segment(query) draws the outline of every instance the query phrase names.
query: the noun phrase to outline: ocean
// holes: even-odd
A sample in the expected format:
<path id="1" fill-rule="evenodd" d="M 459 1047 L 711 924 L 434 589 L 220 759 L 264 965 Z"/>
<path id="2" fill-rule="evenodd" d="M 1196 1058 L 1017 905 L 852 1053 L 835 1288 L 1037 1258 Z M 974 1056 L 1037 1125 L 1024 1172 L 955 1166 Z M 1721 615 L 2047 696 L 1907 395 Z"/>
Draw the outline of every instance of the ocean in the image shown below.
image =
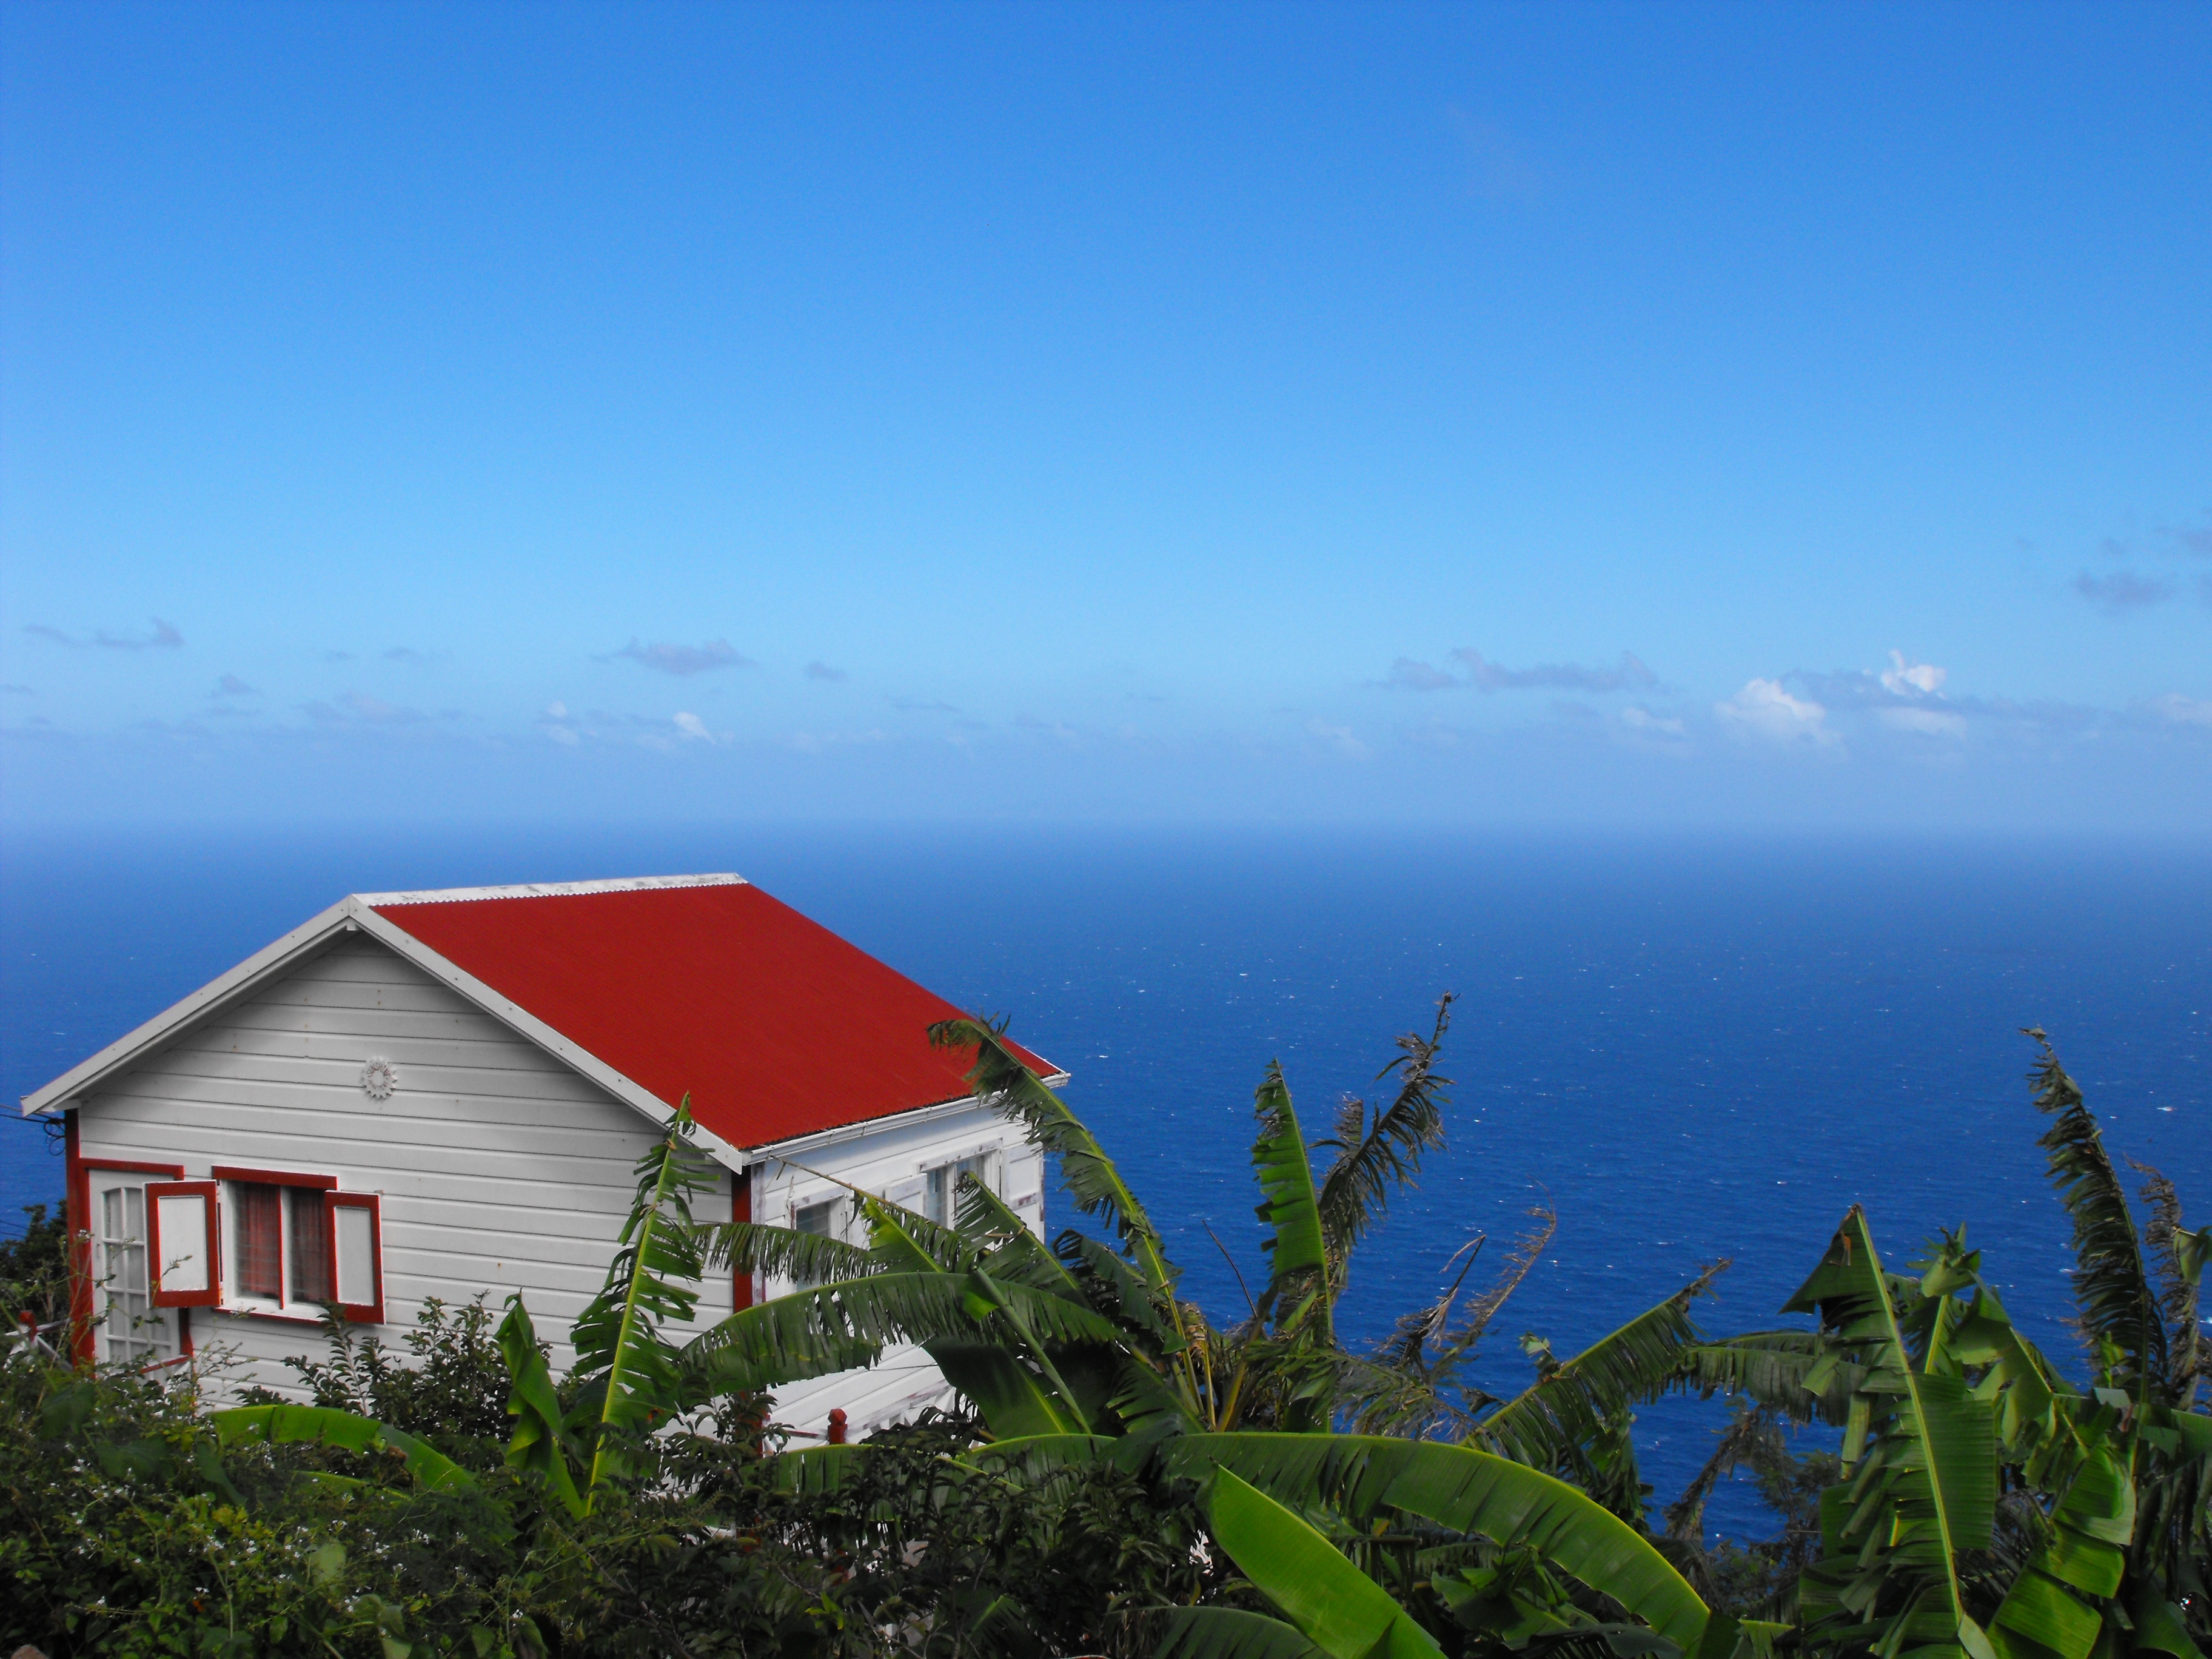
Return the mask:
<path id="1" fill-rule="evenodd" d="M 2069 1366 L 2067 1225 L 2045 1180 L 2024 1075 L 2034 1050 L 2019 1028 L 2041 1024 L 2083 1087 L 2115 1152 L 2164 1170 L 2195 1224 L 2212 1217 L 2212 858 L 2203 845 L 2104 841 L 1455 834 L 1425 830 L 693 826 L 668 829 L 13 834 L 0 842 L 0 1064 L 11 1097 L 33 1088 L 348 891 L 734 869 L 965 1007 L 1011 1017 L 1013 1034 L 1074 1074 L 1065 1097 L 1094 1127 L 1168 1233 L 1188 1292 L 1225 1322 L 1261 1269 L 1249 1158 L 1252 1092 L 1270 1058 L 1282 1060 L 1310 1139 L 1324 1134 L 1344 1095 L 1375 1096 L 1396 1033 L 1428 1027 L 1441 993 L 1459 996 L 1440 1069 L 1454 1079 L 1446 1146 L 1358 1255 L 1340 1323 L 1363 1343 L 1434 1292 L 1453 1253 L 1485 1235 L 1480 1285 L 1540 1204 L 1559 1217 L 1553 1244 L 1493 1328 L 1478 1375 L 1499 1394 L 1527 1382 L 1524 1332 L 1569 1355 L 1724 1258 L 1731 1263 L 1696 1316 L 1716 1333 L 1769 1327 L 1850 1205 L 1864 1204 L 1886 1260 L 1905 1263 L 1941 1228 L 1965 1228 L 2017 1319 Z M 1663 1505 L 1709 1452 L 1723 1406 L 1669 1400 L 1639 1413 L 1643 1466 Z M 0 1141 L 0 1226 L 60 1193 L 60 1157 L 37 1126 L 14 1121 Z M 1765 1522 L 1741 1486 L 1716 1498 L 1714 1524 L 1743 1536 Z"/>

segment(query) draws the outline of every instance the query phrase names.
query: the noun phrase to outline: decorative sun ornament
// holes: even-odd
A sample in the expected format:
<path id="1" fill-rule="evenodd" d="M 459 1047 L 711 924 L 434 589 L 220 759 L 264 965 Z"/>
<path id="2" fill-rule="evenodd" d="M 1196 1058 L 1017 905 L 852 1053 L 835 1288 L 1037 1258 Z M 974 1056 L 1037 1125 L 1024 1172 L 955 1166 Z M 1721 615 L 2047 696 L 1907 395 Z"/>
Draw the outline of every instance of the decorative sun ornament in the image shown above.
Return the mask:
<path id="1" fill-rule="evenodd" d="M 362 1091 L 372 1100 L 383 1103 L 392 1097 L 397 1086 L 396 1070 L 391 1062 L 382 1058 L 371 1058 L 364 1066 L 361 1081 Z"/>

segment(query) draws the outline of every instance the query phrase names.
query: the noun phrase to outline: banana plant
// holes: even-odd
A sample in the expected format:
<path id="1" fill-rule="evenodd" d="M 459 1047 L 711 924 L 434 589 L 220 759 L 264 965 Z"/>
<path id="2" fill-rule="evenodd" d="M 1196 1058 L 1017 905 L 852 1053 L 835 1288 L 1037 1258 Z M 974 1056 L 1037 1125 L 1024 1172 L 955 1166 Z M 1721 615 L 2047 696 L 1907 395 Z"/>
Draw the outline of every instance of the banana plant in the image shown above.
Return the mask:
<path id="1" fill-rule="evenodd" d="M 1885 1659 L 1903 1652 L 1935 1659 L 1996 1659 L 1989 1635 L 1969 1612 L 1961 1583 L 1961 1555 L 1991 1549 L 1995 1536 L 1997 1467 L 1995 1413 L 1990 1401 L 1976 1397 L 1942 1346 L 1948 1315 L 1937 1309 L 1929 1342 L 1917 1355 L 1909 1343 L 1898 1293 L 1919 1290 L 1910 1281 L 1896 1286 L 1879 1260 L 1863 1210 L 1855 1206 L 1846 1215 L 1816 1268 L 1784 1310 L 1818 1312 L 1824 1329 L 1864 1356 L 1865 1374 L 1851 1398 L 1842 1454 L 1847 1480 L 1823 1496 L 1823 1557 L 1804 1572 L 1798 1592 L 1808 1642 L 1844 1651 L 1865 1650 Z M 1953 1298 L 1914 1295 L 1915 1303 Z"/>
<path id="2" fill-rule="evenodd" d="M 2207 1638 L 2205 1565 L 2212 1554 L 2212 1418 L 2196 1409 L 2204 1372 L 2197 1296 L 2212 1231 L 2189 1231 L 2172 1183 L 2142 1169 L 2150 1224 L 2139 1229 L 2094 1115 L 2040 1030 L 2029 1030 L 2040 1051 L 2031 1076 L 2035 1105 L 2051 1120 L 2041 1139 L 2053 1184 L 2072 1224 L 2077 1321 L 2092 1372 L 2086 1388 L 2069 1378 L 2014 1327 L 1962 1234 L 1945 1234 L 1911 1274 L 1882 1272 L 1863 1212 L 1853 1211 L 1791 1309 L 1820 1312 L 1820 1330 L 1765 1332 L 1692 1348 L 1683 1364 L 1686 1386 L 1745 1395 L 1782 1418 L 1842 1425 L 1847 1477 L 1823 1502 L 1823 1558 L 1804 1573 L 1799 1589 L 1811 1647 L 1887 1656 L 1905 1644 L 2019 1659 L 2117 1659 L 2137 1650 L 2197 1659 Z"/>
<path id="3" fill-rule="evenodd" d="M 1158 1659 L 1230 1659 L 1233 1655 L 1300 1652 L 1299 1640 L 1329 1655 L 1428 1654 L 1442 1632 L 1457 1650 L 1473 1635 L 1519 1647 L 1536 1634 L 1626 1639 L 1625 1651 L 1730 1656 L 1743 1636 L 1733 1620 L 1716 1616 L 1662 1553 L 1635 1528 L 1558 1478 L 1477 1448 L 1387 1437 L 1245 1431 L 1152 1439 L 1047 1435 L 981 1446 L 961 1461 L 980 1471 L 1035 1483 L 1074 1464 L 1108 1461 L 1143 1474 L 1158 1487 L 1196 1490 L 1214 1539 L 1291 1630 L 1273 1632 L 1232 1609 L 1189 1609 L 1169 1620 Z M 1495 1590 L 1503 1577 L 1523 1585 L 1551 1575 L 1575 1581 L 1582 1592 L 1529 1600 Z M 1394 1592 L 1348 1555 L 1395 1549 L 1407 1555 Z"/>

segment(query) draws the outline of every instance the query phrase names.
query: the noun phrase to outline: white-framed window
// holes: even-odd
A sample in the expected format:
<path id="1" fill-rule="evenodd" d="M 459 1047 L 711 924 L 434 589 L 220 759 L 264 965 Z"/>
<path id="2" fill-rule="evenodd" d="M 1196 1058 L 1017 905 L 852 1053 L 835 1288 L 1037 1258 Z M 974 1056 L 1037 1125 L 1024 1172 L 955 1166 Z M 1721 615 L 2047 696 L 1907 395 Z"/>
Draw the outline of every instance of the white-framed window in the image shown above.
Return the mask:
<path id="1" fill-rule="evenodd" d="M 334 1176 L 217 1165 L 214 1172 L 222 1185 L 222 1272 L 220 1305 L 230 1312 L 316 1320 L 333 1304 L 348 1321 L 382 1322 L 383 1302 L 380 1200 L 376 1194 L 338 1191 Z"/>
<path id="2" fill-rule="evenodd" d="M 842 1237 L 841 1210 L 844 1200 L 833 1197 L 793 1206 L 792 1224 L 794 1231 L 821 1237 Z M 821 1281 L 803 1273 L 793 1275 L 793 1290 L 805 1290 Z"/>
<path id="3" fill-rule="evenodd" d="M 177 1347 L 173 1315 L 155 1304 L 155 1273 L 149 1224 L 147 1175 L 97 1170 L 89 1172 L 96 1256 L 95 1272 L 103 1301 L 100 1327 L 104 1358 L 111 1363 L 143 1365 L 173 1358 Z"/>
<path id="4" fill-rule="evenodd" d="M 963 1176 L 970 1175 L 994 1193 L 1001 1191 L 1001 1161 L 995 1152 L 985 1151 L 931 1167 L 924 1171 L 923 1212 L 926 1218 L 940 1225 L 951 1226 L 957 1221 L 958 1183 Z"/>

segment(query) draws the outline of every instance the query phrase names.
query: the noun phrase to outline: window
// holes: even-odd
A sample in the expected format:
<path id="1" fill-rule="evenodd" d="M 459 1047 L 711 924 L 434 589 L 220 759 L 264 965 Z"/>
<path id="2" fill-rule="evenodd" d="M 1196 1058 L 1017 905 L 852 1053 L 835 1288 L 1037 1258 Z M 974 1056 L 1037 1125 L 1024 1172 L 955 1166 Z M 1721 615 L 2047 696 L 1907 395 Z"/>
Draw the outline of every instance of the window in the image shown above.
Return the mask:
<path id="1" fill-rule="evenodd" d="M 926 1176 L 924 1212 L 927 1218 L 941 1225 L 951 1226 L 957 1220 L 958 1182 L 963 1176 L 973 1175 L 977 1182 L 997 1190 L 992 1170 L 993 1155 L 985 1152 L 927 1170 Z"/>
<path id="2" fill-rule="evenodd" d="M 383 1321 L 380 1203 L 375 1194 L 337 1192 L 335 1177 L 217 1166 L 215 1173 L 229 1189 L 222 1210 L 228 1240 L 224 1257 L 233 1267 L 222 1283 L 222 1304 L 234 1311 L 315 1318 L 334 1303 L 343 1318 L 369 1322 Z"/>
<path id="3" fill-rule="evenodd" d="M 838 1200 L 832 1199 L 793 1207 L 792 1223 L 794 1231 L 821 1237 L 837 1237 L 836 1212 Z M 805 1290 L 823 1281 L 800 1271 L 793 1275 L 794 1289 Z"/>
<path id="4" fill-rule="evenodd" d="M 155 1306 L 153 1270 L 149 1255 L 145 1181 L 95 1175 L 94 1180 L 99 1260 L 96 1265 L 105 1297 L 103 1328 L 107 1359 L 113 1363 L 139 1364 L 170 1358 L 173 1346 L 168 1317 Z"/>

